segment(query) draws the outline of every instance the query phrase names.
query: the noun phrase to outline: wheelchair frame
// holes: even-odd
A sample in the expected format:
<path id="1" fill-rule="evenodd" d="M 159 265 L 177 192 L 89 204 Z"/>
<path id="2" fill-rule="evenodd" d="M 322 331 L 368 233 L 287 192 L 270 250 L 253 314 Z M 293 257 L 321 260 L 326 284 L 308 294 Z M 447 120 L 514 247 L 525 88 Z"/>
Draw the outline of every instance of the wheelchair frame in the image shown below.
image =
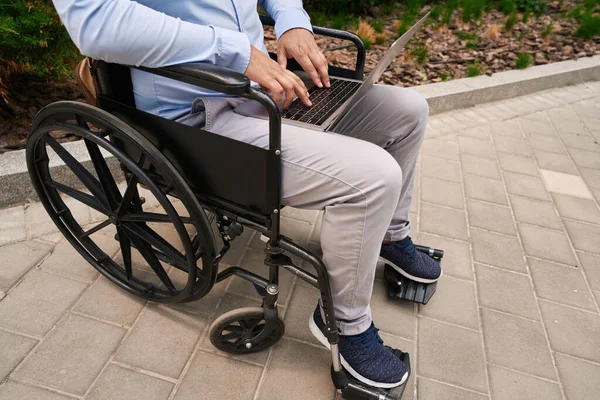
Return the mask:
<path id="1" fill-rule="evenodd" d="M 333 300 L 327 271 L 322 259 L 280 234 L 281 119 L 277 104 L 261 90 L 252 88 L 248 77 L 223 67 L 197 63 L 160 68 L 132 67 L 101 62 L 92 72 L 98 87 L 99 109 L 78 102 L 59 102 L 46 106 L 35 118 L 27 148 L 27 161 L 31 180 L 44 207 L 65 237 L 90 264 L 118 286 L 140 297 L 157 302 L 183 302 L 201 299 L 216 284 L 234 275 L 251 282 L 263 299 L 262 309 L 254 309 L 251 320 L 258 332 L 233 345 L 217 342 L 232 321 L 226 314 L 216 321 L 215 335 L 211 334 L 211 341 L 222 350 L 234 353 L 250 353 L 271 346 L 283 335 L 284 326 L 277 313 L 280 268 L 287 270 L 320 290 L 332 360 L 331 376 L 337 391 L 350 399 L 398 400 L 404 391 L 404 385 L 391 390 L 369 387 L 346 375 L 342 367 L 338 346 L 338 333 L 333 313 Z M 269 149 L 263 149 L 140 111 L 134 106 L 130 67 L 208 89 L 257 101 L 265 107 L 269 115 Z M 265 265 L 269 267 L 268 279 L 236 266 L 231 266 L 218 273 L 219 262 L 230 249 L 230 242 L 242 233 L 245 226 L 267 237 Z M 313 26 L 315 33 L 351 41 L 358 47 L 356 68 L 351 70 L 330 65 L 330 75 L 363 80 L 365 49 L 360 37 L 348 32 Z M 66 130 L 84 139 L 97 177 L 75 160 L 51 135 L 51 131 Z M 108 220 L 84 232 L 59 194 L 70 196 L 107 216 Z M 55 181 L 49 172 L 47 146 L 52 148 L 89 191 L 89 195 Z M 123 267 L 112 259 L 89 238 L 110 224 L 115 225 L 123 259 Z M 159 278 L 166 290 L 134 278 L 131 262 L 131 248 L 136 248 Z M 179 252 L 155 234 L 147 223 L 172 223 L 182 242 L 184 253 Z M 142 184 L 155 195 L 167 214 L 152 214 L 143 210 L 138 184 Z M 101 151 L 107 151 L 117 159 L 126 178 L 127 188 L 122 196 Z M 187 282 L 183 290 L 177 290 L 158 261 L 166 262 L 187 274 Z M 218 252 L 206 210 L 217 216 L 216 224 L 224 245 Z M 295 265 L 286 252 L 309 262 L 316 271 L 315 275 Z M 166 196 L 179 198 L 189 213 L 189 217 L 181 217 Z M 409 365 L 408 354 L 396 350 L 396 355 Z M 193 225 L 197 233 L 191 239 L 185 225 Z M 294 60 L 290 60 L 288 69 L 301 68 Z M 271 18 L 261 17 L 264 24 L 273 25 Z M 428 253 L 433 249 L 419 248 Z M 196 262 L 201 259 L 202 269 Z"/>

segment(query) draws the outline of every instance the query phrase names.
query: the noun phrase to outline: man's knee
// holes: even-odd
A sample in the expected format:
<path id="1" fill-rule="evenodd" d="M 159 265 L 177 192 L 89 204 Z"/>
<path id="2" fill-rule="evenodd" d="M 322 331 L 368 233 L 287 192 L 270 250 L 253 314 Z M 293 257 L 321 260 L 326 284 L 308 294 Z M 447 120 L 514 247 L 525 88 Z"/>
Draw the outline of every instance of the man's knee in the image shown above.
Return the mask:
<path id="1" fill-rule="evenodd" d="M 424 134 L 428 119 L 429 113 L 429 107 L 425 98 L 418 93 L 411 90 L 407 90 L 408 94 L 408 98 L 403 102 L 401 107 L 403 108 L 402 112 L 406 113 L 406 117 L 408 120 L 409 125 L 411 125 L 417 134 Z"/>

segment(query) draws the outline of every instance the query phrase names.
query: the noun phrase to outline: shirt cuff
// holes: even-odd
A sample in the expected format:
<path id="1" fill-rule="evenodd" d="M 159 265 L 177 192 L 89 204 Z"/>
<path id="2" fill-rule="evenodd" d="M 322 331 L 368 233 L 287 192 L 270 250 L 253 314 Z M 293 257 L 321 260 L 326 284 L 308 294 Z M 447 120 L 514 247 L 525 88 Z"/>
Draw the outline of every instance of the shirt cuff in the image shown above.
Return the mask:
<path id="1" fill-rule="evenodd" d="M 215 31 L 217 38 L 217 65 L 227 67 L 244 74 L 249 64 L 251 52 L 249 38 L 243 33 L 231 30 L 213 26 L 211 26 Z"/>
<path id="2" fill-rule="evenodd" d="M 291 29 L 298 28 L 303 28 L 313 33 L 312 27 L 309 16 L 303 8 L 287 8 L 278 13 L 276 18 L 275 29 L 277 39 L 286 32 Z"/>

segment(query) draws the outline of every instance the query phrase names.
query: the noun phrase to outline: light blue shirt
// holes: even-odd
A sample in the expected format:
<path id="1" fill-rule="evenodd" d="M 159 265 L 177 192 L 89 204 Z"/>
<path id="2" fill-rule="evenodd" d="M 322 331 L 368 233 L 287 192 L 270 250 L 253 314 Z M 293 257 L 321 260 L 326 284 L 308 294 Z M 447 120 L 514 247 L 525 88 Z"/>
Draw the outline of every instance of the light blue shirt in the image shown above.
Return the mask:
<path id="1" fill-rule="evenodd" d="M 250 44 L 266 53 L 264 34 L 257 10 L 257 5 L 264 9 L 276 22 L 275 31 L 278 38 L 290 28 L 304 28 L 312 32 L 309 15 L 303 10 L 302 0 L 59 0 L 52 0 L 73 41 L 84 55 L 109 62 L 138 66 L 157 67 L 193 62 L 205 62 L 227 67 L 242 73 L 246 71 L 250 57 Z M 201 96 L 225 96 L 221 94 L 137 70 L 132 70 L 132 78 L 135 100 L 137 108 L 173 120 L 189 111 L 194 100 Z"/>

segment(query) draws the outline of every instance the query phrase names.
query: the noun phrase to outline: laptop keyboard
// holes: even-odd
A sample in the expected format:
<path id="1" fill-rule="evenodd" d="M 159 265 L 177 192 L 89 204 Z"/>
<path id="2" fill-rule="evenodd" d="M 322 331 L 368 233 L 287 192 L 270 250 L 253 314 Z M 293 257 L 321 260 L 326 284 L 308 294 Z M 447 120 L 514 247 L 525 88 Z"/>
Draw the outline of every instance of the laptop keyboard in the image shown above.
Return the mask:
<path id="1" fill-rule="evenodd" d="M 288 109 L 282 111 L 282 118 L 301 122 L 305 122 L 316 125 L 321 125 L 358 89 L 361 83 L 357 82 L 338 79 L 330 79 L 331 88 L 319 88 L 313 85 L 309 90 L 310 99 L 313 105 L 310 108 L 305 106 L 300 99 L 295 99 Z"/>

